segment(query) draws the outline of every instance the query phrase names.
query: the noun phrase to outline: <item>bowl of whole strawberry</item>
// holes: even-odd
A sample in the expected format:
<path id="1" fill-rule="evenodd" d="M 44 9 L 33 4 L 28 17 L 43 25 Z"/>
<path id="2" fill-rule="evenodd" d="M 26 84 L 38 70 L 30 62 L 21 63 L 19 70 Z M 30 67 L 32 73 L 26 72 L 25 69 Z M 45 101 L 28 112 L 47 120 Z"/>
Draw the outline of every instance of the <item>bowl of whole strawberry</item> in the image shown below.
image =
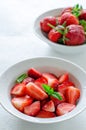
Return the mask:
<path id="1" fill-rule="evenodd" d="M 8 112 L 22 120 L 34 123 L 42 123 L 44 124 L 61 122 L 62 121 L 67 120 L 74 117 L 84 110 L 86 107 L 86 73 L 82 68 L 77 65 L 66 60 L 60 58 L 50 57 L 36 57 L 38 58 L 33 58 L 22 61 L 12 66 L 5 71 L 0 78 L 0 102 L 1 104 Z"/>
<path id="2" fill-rule="evenodd" d="M 34 25 L 34 29 L 36 34 L 40 39 L 48 44 L 53 49 L 59 52 L 64 53 L 72 53 L 84 52 L 86 49 L 86 11 L 83 7 L 78 4 L 73 7 L 61 8 L 51 10 L 44 13 L 39 16 L 36 20 Z"/>

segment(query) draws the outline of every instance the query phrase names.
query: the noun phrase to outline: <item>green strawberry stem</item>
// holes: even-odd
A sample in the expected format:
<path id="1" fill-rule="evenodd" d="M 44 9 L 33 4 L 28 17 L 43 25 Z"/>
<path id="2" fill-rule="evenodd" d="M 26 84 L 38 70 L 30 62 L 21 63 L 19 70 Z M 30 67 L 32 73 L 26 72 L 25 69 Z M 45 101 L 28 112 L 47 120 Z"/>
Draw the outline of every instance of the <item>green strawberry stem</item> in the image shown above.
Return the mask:
<path id="1" fill-rule="evenodd" d="M 73 8 L 71 12 L 73 12 L 71 13 L 77 17 L 79 17 L 82 9 L 83 9 L 82 6 L 81 6 L 78 4 L 76 4 Z"/>

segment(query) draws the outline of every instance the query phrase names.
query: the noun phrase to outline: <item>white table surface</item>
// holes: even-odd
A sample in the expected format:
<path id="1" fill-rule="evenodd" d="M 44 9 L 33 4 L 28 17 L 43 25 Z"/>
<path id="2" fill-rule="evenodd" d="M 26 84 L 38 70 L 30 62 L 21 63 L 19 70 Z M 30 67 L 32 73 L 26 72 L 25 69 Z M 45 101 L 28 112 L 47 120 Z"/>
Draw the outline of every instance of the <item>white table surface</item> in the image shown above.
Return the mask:
<path id="1" fill-rule="evenodd" d="M 57 53 L 51 49 L 48 45 L 40 40 L 34 35 L 33 30 L 33 25 L 34 21 L 37 17 L 37 16 L 46 11 L 50 9 L 58 8 L 59 7 L 70 6 L 74 5 L 78 3 L 84 7 L 85 9 L 86 7 L 86 1 L 84 0 L 4 0 L 0 0 L 0 73 L 1 73 L 9 67 L 15 63 L 24 59 L 41 56 L 51 56 L 64 58 L 70 60 L 84 68 L 86 71 L 86 52 L 81 54 L 75 55 L 65 55 L 58 53 Z M 0 106 L 0 130 L 45 130 L 43 129 L 52 130 L 74 130 L 72 129 L 81 130 L 86 130 L 86 110 L 82 112 L 82 113 L 70 120 L 55 124 L 47 125 L 30 124 L 12 116 Z"/>

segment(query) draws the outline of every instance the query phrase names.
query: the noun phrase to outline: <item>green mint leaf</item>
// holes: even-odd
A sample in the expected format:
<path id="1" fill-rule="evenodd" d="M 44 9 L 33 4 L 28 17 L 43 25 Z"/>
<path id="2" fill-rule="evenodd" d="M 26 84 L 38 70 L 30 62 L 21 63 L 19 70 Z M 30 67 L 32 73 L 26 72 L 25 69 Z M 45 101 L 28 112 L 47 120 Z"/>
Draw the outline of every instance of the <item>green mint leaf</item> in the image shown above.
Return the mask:
<path id="1" fill-rule="evenodd" d="M 24 79 L 28 77 L 27 74 L 23 74 L 19 76 L 16 80 L 17 83 L 21 83 Z"/>
<path id="2" fill-rule="evenodd" d="M 54 91 L 55 90 L 48 85 L 44 84 L 42 85 L 44 89 L 47 94 L 52 96 L 58 99 L 58 100 L 62 100 L 62 97 L 58 92 Z"/>

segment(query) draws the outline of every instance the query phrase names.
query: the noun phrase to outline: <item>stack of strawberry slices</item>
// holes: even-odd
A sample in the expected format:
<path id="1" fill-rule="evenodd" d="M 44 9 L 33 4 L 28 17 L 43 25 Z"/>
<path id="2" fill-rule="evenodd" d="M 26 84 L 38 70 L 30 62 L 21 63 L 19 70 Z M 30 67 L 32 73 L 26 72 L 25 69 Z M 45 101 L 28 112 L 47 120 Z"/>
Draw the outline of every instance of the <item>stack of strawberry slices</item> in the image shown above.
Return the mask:
<path id="1" fill-rule="evenodd" d="M 43 32 L 45 32 L 49 40 L 53 42 L 53 43 L 57 43 L 69 46 L 73 46 L 80 45 L 84 44 L 86 42 L 86 38 L 85 34 L 86 30 L 86 10 L 83 9 L 81 5 L 80 7 L 79 4 L 78 4 L 73 7 L 69 7 L 64 9 L 59 16 L 55 17 L 57 16 L 52 16 L 44 17 L 40 22 L 40 27 Z"/>
<path id="2" fill-rule="evenodd" d="M 63 115 L 68 113 L 74 109 L 75 108 L 80 97 L 80 91 L 70 79 L 68 73 L 65 73 L 57 77 L 57 76 L 52 73 L 46 72 L 42 73 L 37 70 L 34 68 L 30 68 L 27 72 L 21 75 L 17 78 L 15 83 L 12 88 L 10 92 L 11 96 L 11 101 L 14 107 L 21 112 L 29 116 L 41 118 L 51 118 Z"/>

